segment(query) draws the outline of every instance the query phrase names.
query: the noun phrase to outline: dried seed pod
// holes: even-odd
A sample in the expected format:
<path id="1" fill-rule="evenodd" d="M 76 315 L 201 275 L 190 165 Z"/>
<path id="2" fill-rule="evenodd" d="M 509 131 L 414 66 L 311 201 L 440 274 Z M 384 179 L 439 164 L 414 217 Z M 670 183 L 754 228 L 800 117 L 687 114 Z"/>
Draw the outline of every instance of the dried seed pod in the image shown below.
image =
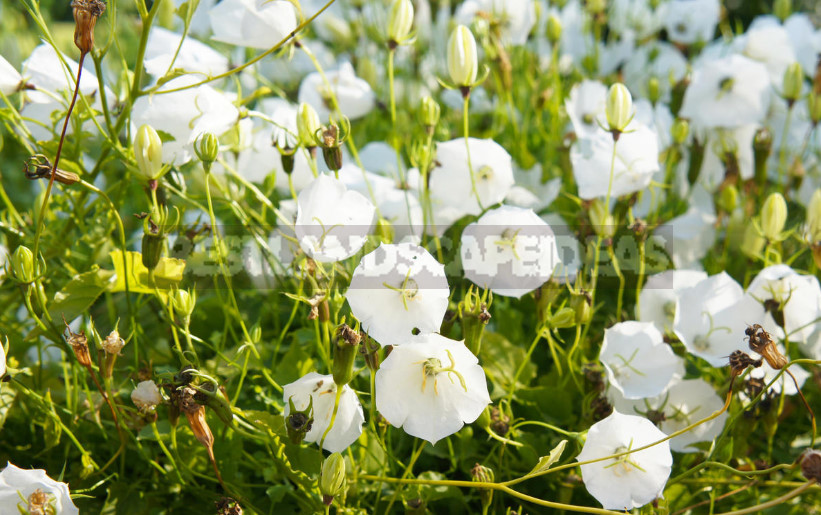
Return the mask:
<path id="1" fill-rule="evenodd" d="M 91 359 L 86 337 L 84 332 L 74 333 L 69 326 L 68 322 L 63 318 L 68 334 L 66 337 L 67 342 L 72 348 L 79 363 L 87 368 L 91 368 Z"/>
<path id="2" fill-rule="evenodd" d="M 762 365 L 762 359 L 754 360 L 747 354 L 740 350 L 736 350 L 729 356 L 729 364 L 731 368 L 732 375 L 736 377 L 740 375 L 750 366 L 757 368 Z"/>
<path id="3" fill-rule="evenodd" d="M 806 479 L 821 482 L 821 452 L 813 449 L 808 449 L 803 454 L 801 460 L 801 467 L 802 473 Z"/>
<path id="4" fill-rule="evenodd" d="M 766 332 L 760 324 L 753 324 L 744 331 L 749 340 L 749 345 L 750 349 L 759 354 L 766 360 L 769 366 L 776 370 L 784 368 L 787 364 L 787 360 L 783 354 L 777 349 L 775 342 L 767 331 Z"/>
<path id="5" fill-rule="evenodd" d="M 102 0 L 73 0 L 71 3 L 72 11 L 75 22 L 74 42 L 83 55 L 90 52 L 94 45 L 94 30 L 97 20 L 104 12 L 106 8 L 106 3 Z"/>

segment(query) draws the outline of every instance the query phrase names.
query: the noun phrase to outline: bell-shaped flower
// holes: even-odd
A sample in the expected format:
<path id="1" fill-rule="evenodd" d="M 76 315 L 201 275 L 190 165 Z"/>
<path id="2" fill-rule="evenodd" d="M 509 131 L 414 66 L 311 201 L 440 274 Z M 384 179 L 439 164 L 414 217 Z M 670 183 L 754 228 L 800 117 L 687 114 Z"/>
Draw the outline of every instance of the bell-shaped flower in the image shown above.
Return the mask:
<path id="1" fill-rule="evenodd" d="M 213 33 L 213 39 L 231 44 L 262 49 L 268 49 L 274 46 L 287 37 L 297 26 L 296 12 L 292 3 L 285 0 L 222 0 L 209 11 Z"/>
<path id="2" fill-rule="evenodd" d="M 765 65 L 769 73 L 770 79 L 773 85 L 780 88 L 783 80 L 784 74 L 788 66 L 796 61 L 796 56 L 788 34 L 785 28 L 777 24 L 771 25 L 760 25 L 750 28 L 733 42 L 735 47 L 740 49 L 744 55 Z"/>
<path id="3" fill-rule="evenodd" d="M 679 292 L 696 284 L 707 277 L 706 272 L 694 270 L 669 270 L 648 277 L 639 295 L 639 301 L 637 305 L 636 315 L 639 321 L 652 323 L 661 331 L 672 330 L 677 307 L 677 300 Z"/>
<path id="4" fill-rule="evenodd" d="M 284 418 L 289 416 L 291 402 L 297 411 L 306 411 L 311 406 L 312 425 L 305 435 L 304 441 L 322 443 L 322 448 L 331 452 L 342 452 L 358 439 L 361 434 L 364 421 L 364 414 L 356 392 L 346 384 L 342 389 L 335 419 L 333 414 L 337 392 L 337 388 L 332 375 L 321 375 L 315 372 L 310 372 L 298 380 L 283 386 Z M 334 417 L 333 425 L 325 437 L 325 433 L 331 422 Z"/>
<path id="5" fill-rule="evenodd" d="M 821 322 L 821 287 L 816 276 L 799 274 L 787 265 L 781 264 L 771 266 L 764 269 L 755 277 L 748 287 L 747 294 L 751 296 L 763 304 L 775 321 L 783 317 L 783 327 L 791 341 L 807 342 Z"/>
<path id="6" fill-rule="evenodd" d="M 460 251 L 465 277 L 481 287 L 490 289 L 496 294 L 518 298 L 544 284 L 551 276 L 556 266 L 560 263 L 555 235 L 549 225 L 531 210 L 510 206 L 502 206 L 487 212 L 475 222 L 467 226 L 462 233 Z"/>
<path id="7" fill-rule="evenodd" d="M 133 131 L 144 124 L 152 126 L 155 130 L 166 133 L 163 144 L 163 163 L 181 165 L 194 157 L 193 144 L 202 133 L 209 132 L 219 136 L 235 125 L 239 118 L 239 112 L 228 95 L 206 85 L 171 93 L 160 92 L 190 85 L 197 81 L 196 76 L 190 75 L 172 80 L 163 85 L 157 93 L 139 97 L 134 103 L 131 119 Z"/>
<path id="8" fill-rule="evenodd" d="M 6 467 L 0 472 L 0 512 L 4 515 L 12 515 L 22 513 L 34 513 L 29 509 L 36 506 L 41 509 L 40 513 L 53 513 L 61 515 L 79 515 L 79 510 L 72 502 L 67 484 L 51 479 L 43 469 L 22 469 L 8 462 Z"/>
<path id="9" fill-rule="evenodd" d="M 435 165 L 431 171 L 429 182 L 431 199 L 436 209 L 440 206 L 452 207 L 462 216 L 466 214 L 480 214 L 483 209 L 503 201 L 514 182 L 511 156 L 504 148 L 492 140 L 469 138 L 468 143 L 470 150 L 470 167 L 468 163 L 467 149 L 464 138 L 458 138 L 447 142 L 438 143 Z M 435 223 L 439 224 L 438 211 Z M 471 167 L 474 174 L 471 178 Z"/>
<path id="10" fill-rule="evenodd" d="M 724 271 L 704 279 L 691 287 L 683 289 L 678 295 L 674 331 L 690 353 L 707 360 L 713 367 L 727 366 L 729 355 L 736 350 L 745 350 L 745 330 L 751 321 L 762 320 L 764 316 L 764 308 L 753 298 L 744 294 L 742 287 Z"/>
<path id="11" fill-rule="evenodd" d="M 618 34 L 634 34 L 640 39 L 648 38 L 657 32 L 661 27 L 660 13 L 654 2 L 647 0 L 612 0 L 608 5 L 608 26 Z"/>
<path id="12" fill-rule="evenodd" d="M 706 43 L 712 40 L 718 24 L 721 11 L 721 6 L 719 0 L 672 0 L 664 3 L 660 6 L 662 22 L 666 29 L 668 37 L 672 42 L 687 45 L 699 42 Z"/>
<path id="13" fill-rule="evenodd" d="M 611 196 L 613 198 L 643 190 L 649 186 L 653 175 L 659 170 L 659 157 L 658 140 L 655 132 L 645 125 L 634 119 L 627 127 L 627 131 L 622 133 L 616 145 L 616 157 L 613 169 Z M 570 155 L 574 176 L 577 180 L 579 196 L 583 199 L 592 199 L 606 196 L 610 185 L 610 175 L 614 141 L 612 135 L 600 129 L 595 135 L 578 139 L 571 149 Z"/>
<path id="14" fill-rule="evenodd" d="M 535 0 L 464 0 L 458 7 L 454 15 L 454 21 L 459 24 L 468 25 L 478 16 L 488 20 L 492 24 L 498 27 L 503 42 L 515 45 L 524 45 L 537 20 Z"/>
<path id="15" fill-rule="evenodd" d="M 568 97 L 565 101 L 565 107 L 571 122 L 574 131 L 579 138 L 593 137 L 602 132 L 602 126 L 606 126 L 605 110 L 608 90 L 604 84 L 598 81 L 590 80 L 584 80 L 572 88 Z"/>
<path id="16" fill-rule="evenodd" d="M 677 382 L 660 395 L 650 398 L 632 400 L 626 399 L 616 391 L 610 390 L 609 396 L 615 409 L 622 413 L 634 415 L 640 415 L 656 420 L 660 419 L 659 427 L 665 434 L 672 434 L 720 410 L 723 406 L 724 402 L 711 385 L 699 377 Z M 717 417 L 671 439 L 670 447 L 673 451 L 685 453 L 692 452 L 699 452 L 700 449 L 692 444 L 711 441 L 721 434 L 728 415 L 725 411 Z"/>
<path id="17" fill-rule="evenodd" d="M 345 259 L 359 251 L 364 244 L 373 224 L 375 209 L 372 203 L 360 193 L 348 190 L 342 182 L 326 174 L 321 174 L 307 187 L 298 194 L 298 208 L 295 228 L 296 236 L 303 251 L 310 257 L 321 262 L 333 262 Z"/>
<path id="18" fill-rule="evenodd" d="M 704 143 L 704 157 L 697 181 L 709 191 L 715 191 L 724 181 L 727 168 L 727 154 L 732 155 L 736 162 L 740 179 L 745 181 L 753 177 L 754 171 L 754 160 L 753 141 L 756 133 L 760 127 L 756 124 L 745 124 L 730 129 L 718 128 L 709 130 L 698 138 Z"/>
<path id="19" fill-rule="evenodd" d="M 146 72 L 158 78 L 173 70 L 179 69 L 208 76 L 220 75 L 228 70 L 228 58 L 205 44 L 187 36 L 180 47 L 181 35 L 160 27 L 153 27 L 150 32 L 146 49 L 144 63 Z"/>
<path id="20" fill-rule="evenodd" d="M 426 249 L 409 243 L 385 244 L 363 257 L 353 274 L 346 296 L 353 314 L 361 323 L 363 328 L 371 337 L 382 345 L 400 345 L 408 341 L 415 332 L 427 333 L 438 332 L 448 306 L 449 290 L 444 268 Z"/>
<path id="21" fill-rule="evenodd" d="M 465 347 L 464 342 L 451 340 L 437 334 L 412 336 L 404 345 L 394 347 L 375 375 L 376 408 L 393 427 L 402 427 L 408 434 L 428 441 L 433 444 L 461 429 L 465 423 L 476 421 L 490 401 L 485 374 L 476 357 Z"/>
<path id="22" fill-rule="evenodd" d="M 600 502 L 605 509 L 628 511 L 642 506 L 661 496 L 672 468 L 672 458 L 669 442 L 665 441 L 642 451 L 632 452 L 623 456 L 580 466 L 583 481 L 588 492 Z M 576 460 L 583 462 L 625 452 L 651 444 L 667 436 L 648 420 L 639 416 L 622 414 L 614 410 L 611 415 L 590 427 L 582 450 Z"/>
<path id="23" fill-rule="evenodd" d="M 23 84 L 23 79 L 19 72 L 0 54 L 0 93 L 7 96 L 19 90 Z"/>
<path id="24" fill-rule="evenodd" d="M 649 98 L 648 86 L 650 79 L 654 78 L 658 81 L 659 93 L 659 99 L 663 102 L 669 101 L 673 84 L 681 79 L 686 75 L 688 68 L 688 63 L 681 51 L 671 44 L 663 42 L 651 42 L 638 46 L 627 60 L 623 68 L 624 82 L 628 88 L 642 98 Z"/>
<path id="25" fill-rule="evenodd" d="M 674 265 L 679 268 L 701 268 L 700 262 L 714 245 L 716 237 L 715 223 L 717 219 L 714 212 L 693 204 L 685 213 L 670 220 L 663 229 L 663 233 L 669 232 L 671 236 L 671 255 Z"/>
<path id="26" fill-rule="evenodd" d="M 338 103 L 338 107 L 341 113 L 351 120 L 363 117 L 371 111 L 375 105 L 375 95 L 370 85 L 364 80 L 357 77 L 351 64 L 346 61 L 336 70 L 325 73 L 325 78 L 318 72 L 311 73 L 305 77 L 300 85 L 298 95 L 299 102 L 309 103 L 317 112 L 321 120 L 328 120 L 331 114 L 335 113 L 333 101 L 334 96 Z"/>
<path id="27" fill-rule="evenodd" d="M 604 338 L 599 357 L 606 370 L 610 384 L 620 391 L 625 398 L 634 399 L 652 397 L 661 393 L 673 382 L 684 376 L 684 363 L 664 341 L 662 333 L 651 323 L 647 322 L 628 321 L 619 323 L 605 330 Z"/>
<path id="28" fill-rule="evenodd" d="M 729 128 L 762 122 L 766 115 L 770 100 L 771 86 L 768 71 L 764 65 L 743 56 L 736 54 L 725 57 L 706 59 L 695 68 L 690 85 L 685 92 L 683 102 L 679 116 L 690 119 L 694 127 L 701 128 L 724 127 Z"/>

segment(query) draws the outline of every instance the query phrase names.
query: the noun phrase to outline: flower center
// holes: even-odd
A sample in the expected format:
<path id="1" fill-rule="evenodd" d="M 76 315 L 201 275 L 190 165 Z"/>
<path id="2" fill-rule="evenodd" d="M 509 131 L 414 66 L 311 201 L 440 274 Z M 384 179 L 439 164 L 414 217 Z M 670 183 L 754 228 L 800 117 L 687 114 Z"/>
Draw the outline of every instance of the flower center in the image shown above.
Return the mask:
<path id="1" fill-rule="evenodd" d="M 501 239 L 494 242 L 497 245 L 501 247 L 510 247 L 511 250 L 515 258 L 518 260 L 519 258 L 516 248 L 516 239 L 521 228 L 517 229 L 507 228 L 501 233 Z"/>
<path id="2" fill-rule="evenodd" d="M 450 351 L 446 349 L 449 361 L 449 365 L 445 368 L 441 361 L 437 358 L 432 357 L 418 363 L 422 363 L 423 380 L 422 383 L 422 391 L 424 394 L 428 378 L 433 378 L 435 395 L 438 395 L 438 381 L 437 376 L 441 373 L 446 373 L 448 378 L 452 384 L 456 384 L 451 374 L 455 375 L 458 379 L 462 388 L 467 392 L 467 387 L 464 377 L 455 367 L 455 361 Z"/>
<path id="3" fill-rule="evenodd" d="M 631 454 L 626 454 L 612 460 L 614 462 L 604 467 L 607 468 L 613 468 L 614 473 L 618 478 L 630 473 L 635 469 L 644 472 L 646 471 L 634 461 L 630 459 Z M 628 446 L 620 446 L 614 450 L 613 454 L 618 454 L 631 451 L 633 442 L 632 438 Z"/>
<path id="4" fill-rule="evenodd" d="M 700 351 L 706 351 L 710 346 L 709 337 L 706 335 L 697 335 L 693 341 L 694 347 Z"/>
<path id="5" fill-rule="evenodd" d="M 387 282 L 383 282 L 383 286 L 400 294 L 405 310 L 409 310 L 408 302 L 414 299 L 418 293 L 419 289 L 418 284 L 414 279 L 410 277 L 411 269 L 409 268 L 403 281 L 400 286 L 396 287 L 391 286 Z"/>
<path id="6" fill-rule="evenodd" d="M 478 171 L 477 176 L 479 180 L 488 181 L 492 178 L 494 174 L 492 168 L 487 165 L 483 165 Z"/>
<path id="7" fill-rule="evenodd" d="M 27 510 L 30 515 L 56 515 L 56 510 L 52 503 L 50 503 L 50 494 L 45 492 L 38 488 L 31 494 L 27 500 L 28 503 Z"/>
<path id="8" fill-rule="evenodd" d="M 663 304 L 663 310 L 664 314 L 668 321 L 672 323 L 674 319 L 676 311 L 676 305 L 675 301 L 671 301 Z"/>

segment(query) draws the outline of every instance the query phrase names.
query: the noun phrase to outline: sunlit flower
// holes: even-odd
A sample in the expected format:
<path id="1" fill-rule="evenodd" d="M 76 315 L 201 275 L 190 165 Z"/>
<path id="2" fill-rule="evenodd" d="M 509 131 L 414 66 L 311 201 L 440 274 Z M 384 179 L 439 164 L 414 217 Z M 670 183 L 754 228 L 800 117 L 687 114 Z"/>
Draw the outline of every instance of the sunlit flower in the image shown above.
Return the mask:
<path id="1" fill-rule="evenodd" d="M 293 31 L 297 25 L 296 13 L 293 4 L 284 0 L 267 1 L 263 0 L 222 0 L 209 11 L 214 40 L 253 48 L 268 49 L 276 45 Z"/>
<path id="2" fill-rule="evenodd" d="M 626 399 L 616 393 L 610 397 L 615 409 L 622 413 L 640 415 L 650 418 L 660 418 L 659 428 L 666 434 L 672 434 L 720 410 L 724 403 L 710 384 L 699 378 L 676 382 L 660 395 L 650 398 L 631 400 Z M 726 412 L 714 419 L 698 426 L 670 440 L 670 448 L 677 452 L 697 452 L 701 449 L 691 444 L 711 441 L 721 433 L 728 416 Z"/>
<path id="3" fill-rule="evenodd" d="M 487 212 L 475 222 L 467 226 L 462 233 L 460 251 L 465 277 L 481 287 L 490 289 L 497 295 L 519 297 L 540 286 L 549 279 L 559 262 L 555 236 L 550 226 L 535 214 L 532 210 L 510 206 L 502 206 Z"/>
<path id="4" fill-rule="evenodd" d="M 649 0 L 612 0 L 608 4 L 608 24 L 616 33 L 623 34 L 630 32 L 635 34 L 640 40 L 652 35 L 660 29 L 661 23 L 659 16 L 659 10 L 654 7 L 656 3 Z"/>
<path id="5" fill-rule="evenodd" d="M 360 193 L 348 190 L 342 182 L 325 173 L 315 179 L 311 184 L 298 194 L 298 209 L 295 228 L 297 238 L 303 251 L 311 257 L 320 262 L 332 262 L 345 259 L 356 253 L 364 244 L 373 224 L 375 209 L 372 203 Z"/>
<path id="6" fill-rule="evenodd" d="M 781 264 L 763 268 L 748 286 L 747 293 L 769 308 L 770 315 L 783 316 L 783 325 L 791 341 L 806 342 L 816 329 L 821 318 L 821 287 L 816 276 L 799 274 L 787 265 Z"/>
<path id="7" fill-rule="evenodd" d="M 672 0 L 664 3 L 660 6 L 662 22 L 666 28 L 668 37 L 673 42 L 687 45 L 699 42 L 708 42 L 712 40 L 718 23 L 721 7 L 719 0 Z"/>
<path id="8" fill-rule="evenodd" d="M 676 47 L 668 43 L 662 42 L 651 42 L 638 46 L 627 60 L 623 68 L 624 76 L 624 81 L 628 88 L 638 96 L 645 98 L 649 97 L 648 84 L 651 78 L 657 79 L 659 88 L 659 100 L 668 102 L 673 85 L 685 76 L 688 64 L 686 59 Z"/>
<path id="9" fill-rule="evenodd" d="M 376 408 L 392 426 L 403 428 L 407 433 L 435 444 L 439 440 L 456 432 L 465 424 L 475 421 L 490 402 L 485 374 L 476 357 L 465 347 L 464 342 L 454 341 L 437 334 L 413 336 L 405 344 L 395 347 L 382 364 L 376 374 Z"/>
<path id="10" fill-rule="evenodd" d="M 622 510 L 629 510 L 640 507 L 661 496 L 672 468 L 672 456 L 668 442 L 664 442 L 647 449 L 616 458 L 580 466 L 583 481 L 589 493 L 599 501 L 605 509 Z M 578 461 L 582 462 L 628 451 L 653 443 L 667 436 L 644 417 L 622 414 L 614 410 L 610 416 L 590 427 L 583 449 L 577 457 Z"/>
<path id="11" fill-rule="evenodd" d="M 669 270 L 648 277 L 639 296 L 636 315 L 639 321 L 646 322 L 652 322 L 659 330 L 663 331 L 672 329 L 676 311 L 678 293 L 684 289 L 690 287 L 707 278 L 707 274 L 701 271 L 691 270 Z"/>
<path id="12" fill-rule="evenodd" d="M 19 89 L 23 82 L 22 77 L 18 71 L 0 54 L 0 93 L 7 96 L 15 92 Z"/>
<path id="13" fill-rule="evenodd" d="M 752 26 L 734 41 L 744 55 L 765 65 L 769 73 L 770 79 L 773 85 L 780 87 L 786 70 L 789 65 L 796 61 L 796 57 L 793 47 L 786 29 L 779 24 Z"/>
<path id="14" fill-rule="evenodd" d="M 371 111 L 375 104 L 375 95 L 368 82 L 356 76 L 352 64 L 345 62 L 337 70 L 325 72 L 326 83 L 321 74 L 317 72 L 311 73 L 304 78 L 300 86 L 298 95 L 299 101 L 310 104 L 317 112 L 321 120 L 328 120 L 329 116 L 334 113 L 333 96 L 337 99 L 339 109 L 342 114 L 352 120 L 363 117 Z"/>
<path id="15" fill-rule="evenodd" d="M 565 101 L 565 107 L 576 135 L 581 138 L 592 137 L 602 132 L 602 126 L 606 126 L 605 107 L 608 89 L 602 82 L 590 80 L 584 80 L 572 88 L 568 97 Z"/>
<path id="16" fill-rule="evenodd" d="M 213 76 L 226 72 L 228 68 L 228 58 L 205 44 L 190 37 L 185 37 L 180 48 L 181 35 L 160 27 L 153 27 L 149 34 L 145 55 L 145 68 L 146 72 L 158 78 L 175 69 L 180 69 L 190 72 L 196 72 L 206 76 Z"/>
<path id="17" fill-rule="evenodd" d="M 620 391 L 625 398 L 635 399 L 655 396 L 663 392 L 671 382 L 683 377 L 684 369 L 683 361 L 673 353 L 671 347 L 664 342 L 663 335 L 652 323 L 646 322 L 627 321 L 616 324 L 606 330 L 599 358 L 606 368 L 610 384 Z"/>
<path id="18" fill-rule="evenodd" d="M 283 386 L 283 397 L 284 409 L 283 416 L 287 418 L 290 413 L 290 402 L 298 412 L 312 407 L 312 425 L 305 435 L 305 441 L 320 443 L 333 418 L 333 413 L 337 391 L 337 387 L 331 375 L 321 375 L 315 372 L 310 372 L 298 380 Z M 346 384 L 342 390 L 333 426 L 324 439 L 323 449 L 333 452 L 342 452 L 358 439 L 361 434 L 364 421 L 364 414 L 356 393 Z"/>
<path id="19" fill-rule="evenodd" d="M 382 345 L 400 345 L 409 340 L 416 330 L 422 333 L 438 332 L 448 306 L 449 290 L 444 268 L 426 249 L 407 243 L 395 245 L 383 245 L 365 256 L 354 271 L 346 297 L 354 315 L 362 324 L 362 329 Z"/>
<path id="20" fill-rule="evenodd" d="M 21 513 L 29 513 L 32 505 L 41 507 L 45 510 L 50 508 L 55 513 L 61 515 L 76 515 L 80 512 L 71 500 L 69 489 L 66 483 L 55 481 L 48 476 L 44 469 L 22 469 L 8 462 L 7 466 L 0 473 L 0 512 L 4 515 L 13 515 Z"/>
<path id="21" fill-rule="evenodd" d="M 742 287 L 724 271 L 705 279 L 679 293 L 674 326 L 674 330 L 689 352 L 706 360 L 713 366 L 719 367 L 727 365 L 729 355 L 735 350 L 745 350 L 744 331 L 750 322 L 764 319 L 764 309 L 756 300 L 749 296 L 745 296 Z"/>
<path id="22" fill-rule="evenodd" d="M 536 21 L 535 0 L 466 0 L 460 4 L 454 15 L 454 21 L 459 24 L 468 25 L 477 17 L 487 18 L 490 23 L 497 24 L 504 42 L 522 46 L 526 41 Z"/>

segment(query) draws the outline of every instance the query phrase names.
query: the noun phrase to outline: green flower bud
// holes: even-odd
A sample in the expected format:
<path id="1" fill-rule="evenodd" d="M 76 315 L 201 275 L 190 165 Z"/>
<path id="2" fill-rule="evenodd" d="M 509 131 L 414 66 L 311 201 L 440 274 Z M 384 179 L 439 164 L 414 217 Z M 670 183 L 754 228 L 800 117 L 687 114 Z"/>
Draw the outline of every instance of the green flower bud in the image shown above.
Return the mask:
<path id="1" fill-rule="evenodd" d="M 783 22 L 791 15 L 793 8 L 792 4 L 792 0 L 775 0 L 773 7 L 773 13 L 777 17 Z"/>
<path id="2" fill-rule="evenodd" d="M 613 217 L 610 213 L 608 207 L 602 199 L 595 199 L 590 203 L 589 214 L 590 221 L 596 234 L 605 238 L 609 238 L 613 236 L 615 232 L 615 222 Z"/>
<path id="3" fill-rule="evenodd" d="M 778 241 L 786 223 L 788 213 L 786 201 L 780 193 L 773 193 L 766 199 L 761 212 L 761 225 L 762 235 L 770 241 Z"/>
<path id="4" fill-rule="evenodd" d="M 591 300 L 590 295 L 583 291 L 582 292 L 571 295 L 570 306 L 573 310 L 574 308 L 576 319 L 575 317 L 576 324 L 584 324 L 589 322 L 592 317 Z"/>
<path id="5" fill-rule="evenodd" d="M 587 11 L 592 14 L 599 14 L 604 12 L 606 8 L 607 4 L 607 0 L 588 0 L 586 3 Z"/>
<path id="6" fill-rule="evenodd" d="M 621 83 L 615 83 L 610 88 L 606 102 L 606 117 L 610 131 L 614 134 L 614 138 L 617 138 L 617 134 L 623 132 L 633 117 L 632 112 L 633 108 L 632 97 L 628 89 Z"/>
<path id="7" fill-rule="evenodd" d="M 452 32 L 448 42 L 447 61 L 449 74 L 452 81 L 456 86 L 463 87 L 471 87 L 476 80 L 478 71 L 478 56 L 476 42 L 472 33 L 465 25 L 459 25 Z"/>
<path id="8" fill-rule="evenodd" d="M 186 317 L 191 317 L 197 301 L 196 290 L 189 291 L 180 289 L 176 289 L 171 293 L 170 298 L 175 311 Z"/>
<path id="9" fill-rule="evenodd" d="M 755 177 L 758 184 L 762 186 L 767 182 L 767 162 L 772 149 L 773 140 L 772 133 L 766 128 L 761 128 L 755 133 L 753 141 Z"/>
<path id="10" fill-rule="evenodd" d="M 37 276 L 35 268 L 35 261 L 33 253 L 27 246 L 19 245 L 11 257 L 11 273 L 14 278 L 21 283 L 28 284 L 34 282 Z"/>
<path id="11" fill-rule="evenodd" d="M 478 463 L 477 462 L 471 471 L 472 482 L 493 483 L 495 480 L 495 475 L 493 470 Z M 479 492 L 484 511 L 486 512 L 492 501 L 494 490 L 486 488 L 481 488 Z"/>
<path id="12" fill-rule="evenodd" d="M 333 358 L 332 371 L 335 384 L 340 388 L 350 382 L 353 377 L 353 369 L 355 360 L 361 340 L 361 335 L 344 323 L 337 328 L 333 341 L 333 347 L 334 351 Z"/>
<path id="13" fill-rule="evenodd" d="M 740 249 L 744 254 L 750 257 L 755 258 L 759 257 L 766 243 L 766 241 L 761 235 L 756 227 L 752 224 L 748 224 L 745 229 Z"/>
<path id="14" fill-rule="evenodd" d="M 576 325 L 576 310 L 571 307 L 565 307 L 560 309 L 550 317 L 548 324 L 553 328 L 559 329 L 572 327 Z"/>
<path id="15" fill-rule="evenodd" d="M 651 77 L 648 81 L 647 85 L 648 93 L 648 98 L 654 106 L 659 100 L 661 96 L 660 85 L 659 81 L 657 77 Z"/>
<path id="16" fill-rule="evenodd" d="M 821 95 L 813 91 L 809 96 L 807 101 L 810 118 L 813 124 L 816 125 L 821 121 Z"/>
<path id="17" fill-rule="evenodd" d="M 206 171 L 210 171 L 211 164 L 217 159 L 219 148 L 219 143 L 217 138 L 213 133 L 207 132 L 200 135 L 194 143 L 194 149 L 197 156 L 201 160 Z"/>
<path id="18" fill-rule="evenodd" d="M 561 37 L 562 31 L 562 25 L 560 20 L 554 13 L 548 16 L 547 22 L 546 35 L 550 43 L 554 45 L 558 43 Z"/>
<path id="19" fill-rule="evenodd" d="M 375 236 L 383 243 L 389 244 L 394 241 L 395 232 L 391 223 L 387 219 L 380 217 L 377 222 L 374 232 Z"/>
<path id="20" fill-rule="evenodd" d="M 142 251 L 141 260 L 143 265 L 149 270 L 153 270 L 158 264 L 161 258 L 165 240 L 165 236 L 161 234 L 154 234 L 150 232 L 145 232 L 142 239 Z"/>
<path id="21" fill-rule="evenodd" d="M 682 145 L 687 140 L 689 133 L 689 122 L 685 119 L 677 118 L 674 122 L 671 128 L 671 134 L 674 142 L 678 145 Z"/>
<path id="22" fill-rule="evenodd" d="M 718 202 L 720 207 L 726 212 L 731 213 L 735 210 L 738 205 L 738 195 L 739 197 L 738 189 L 734 185 L 730 184 L 723 188 L 719 196 Z"/>
<path id="23" fill-rule="evenodd" d="M 231 405 L 222 388 L 218 388 L 216 384 L 207 381 L 202 387 L 196 387 L 197 392 L 194 397 L 197 402 L 210 408 L 226 426 L 232 426 L 233 416 Z"/>
<path id="24" fill-rule="evenodd" d="M 783 79 L 783 90 L 782 94 L 789 104 L 791 105 L 801 97 L 803 86 L 804 74 L 800 63 L 796 62 L 790 64 L 785 71 Z"/>
<path id="25" fill-rule="evenodd" d="M 441 109 L 439 104 L 430 96 L 426 96 L 422 98 L 421 105 L 421 116 L 422 122 L 429 134 L 432 133 L 440 118 Z"/>
<path id="26" fill-rule="evenodd" d="M 816 189 L 807 208 L 806 218 L 807 228 L 810 240 L 813 243 L 821 241 L 821 189 Z"/>
<path id="27" fill-rule="evenodd" d="M 414 15 L 413 3 L 409 0 L 394 0 L 390 13 L 388 28 L 388 46 L 392 49 L 406 41 L 412 27 Z"/>
<path id="28" fill-rule="evenodd" d="M 300 144 L 307 148 L 311 148 L 317 146 L 316 137 L 316 133 L 321 127 L 321 123 L 318 115 L 315 109 L 309 104 L 303 102 L 298 105 L 297 127 Z"/>
<path id="29" fill-rule="evenodd" d="M 143 176 L 149 180 L 157 180 L 163 175 L 162 150 L 162 141 L 158 133 L 150 125 L 142 125 L 137 131 L 133 144 L 133 148 L 138 169 Z"/>
<path id="30" fill-rule="evenodd" d="M 340 453 L 333 453 L 326 458 L 323 463 L 321 469 L 319 483 L 320 492 L 322 493 L 325 505 L 330 506 L 333 501 L 333 498 L 343 493 L 345 489 L 346 479 L 346 467 L 344 459 Z"/>

